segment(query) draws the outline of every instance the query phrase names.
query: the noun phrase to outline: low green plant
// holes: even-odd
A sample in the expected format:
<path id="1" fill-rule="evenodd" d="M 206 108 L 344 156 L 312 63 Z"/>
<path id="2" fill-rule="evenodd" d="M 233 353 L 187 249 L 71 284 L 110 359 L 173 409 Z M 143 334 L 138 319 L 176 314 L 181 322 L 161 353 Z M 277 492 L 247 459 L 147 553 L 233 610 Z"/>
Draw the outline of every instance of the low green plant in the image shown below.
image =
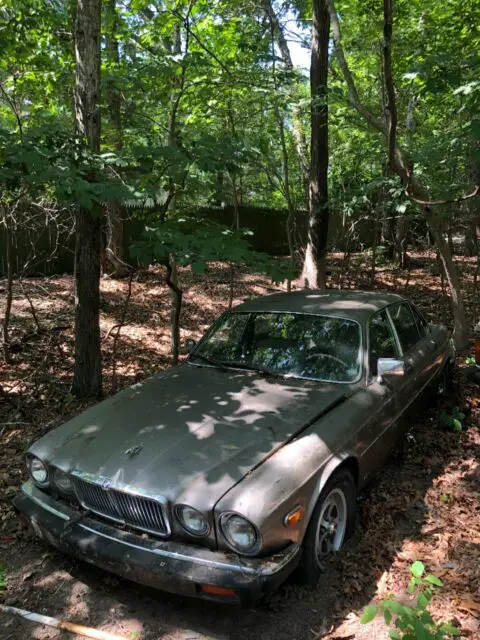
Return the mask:
<path id="1" fill-rule="evenodd" d="M 469 356 L 465 358 L 465 364 L 471 366 L 476 364 L 476 360 L 475 357 L 471 356 Z"/>
<path id="2" fill-rule="evenodd" d="M 465 418 L 465 414 L 457 407 L 453 407 L 449 412 L 443 411 L 442 412 L 439 417 L 439 426 L 443 428 L 457 432 L 462 431 L 463 427 L 463 422 Z"/>
<path id="3" fill-rule="evenodd" d="M 427 608 L 430 603 L 435 588 L 443 586 L 442 580 L 433 575 L 424 576 L 425 568 L 423 562 L 417 561 L 410 566 L 411 578 L 407 589 L 408 593 L 417 595 L 415 604 L 411 606 L 402 604 L 391 594 L 380 603 L 368 605 L 364 610 L 360 621 L 364 624 L 371 622 L 378 613 L 383 613 L 385 621 L 391 628 L 388 636 L 393 640 L 441 640 L 452 637 L 458 637 L 460 633 L 459 629 L 448 623 L 436 623 Z"/>
<path id="4" fill-rule="evenodd" d="M 0 590 L 2 590 L 6 588 L 6 570 L 4 566 L 0 564 Z"/>

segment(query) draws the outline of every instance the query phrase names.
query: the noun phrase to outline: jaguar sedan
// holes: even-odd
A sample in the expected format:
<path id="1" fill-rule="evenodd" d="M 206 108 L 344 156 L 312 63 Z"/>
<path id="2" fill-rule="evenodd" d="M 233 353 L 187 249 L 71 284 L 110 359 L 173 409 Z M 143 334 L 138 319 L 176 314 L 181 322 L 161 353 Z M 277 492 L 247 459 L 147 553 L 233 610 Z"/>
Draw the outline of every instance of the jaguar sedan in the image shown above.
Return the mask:
<path id="1" fill-rule="evenodd" d="M 14 502 L 40 536 L 64 552 L 138 582 L 180 594 L 233 602 L 253 602 L 285 580 L 294 570 L 305 584 L 315 585 L 329 554 L 339 551 L 355 525 L 356 495 L 384 462 L 409 422 L 409 413 L 424 392 L 442 392 L 449 381 L 455 355 L 449 329 L 439 324 L 430 324 L 415 306 L 396 294 L 341 291 L 303 291 L 252 299 L 221 315 L 198 344 L 192 344 L 186 362 L 116 394 L 42 437 L 30 447 L 26 457 L 29 477 Z"/>

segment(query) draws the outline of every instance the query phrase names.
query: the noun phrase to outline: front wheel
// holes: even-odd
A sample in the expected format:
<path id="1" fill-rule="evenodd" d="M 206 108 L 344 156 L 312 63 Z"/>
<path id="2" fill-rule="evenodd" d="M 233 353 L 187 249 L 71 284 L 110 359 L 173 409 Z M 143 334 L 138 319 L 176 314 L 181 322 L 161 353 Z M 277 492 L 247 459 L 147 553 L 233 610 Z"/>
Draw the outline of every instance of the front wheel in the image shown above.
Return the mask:
<path id="1" fill-rule="evenodd" d="M 356 486 L 351 473 L 345 469 L 337 472 L 329 479 L 320 495 L 309 523 L 303 544 L 303 550 L 298 573 L 301 583 L 312 588 L 316 586 L 328 558 L 331 554 L 339 551 L 354 529 L 356 513 Z"/>

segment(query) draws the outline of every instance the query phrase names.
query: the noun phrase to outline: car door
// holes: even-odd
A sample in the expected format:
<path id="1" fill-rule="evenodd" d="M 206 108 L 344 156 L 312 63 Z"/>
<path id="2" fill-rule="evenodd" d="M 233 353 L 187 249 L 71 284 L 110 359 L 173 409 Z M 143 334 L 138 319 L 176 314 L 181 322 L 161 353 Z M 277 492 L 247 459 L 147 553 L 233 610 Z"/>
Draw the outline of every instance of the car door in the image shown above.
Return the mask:
<path id="1" fill-rule="evenodd" d="M 377 364 L 379 358 L 400 358 L 400 350 L 387 312 L 382 310 L 371 317 L 367 325 L 367 384 L 364 396 L 366 404 L 370 409 L 368 418 L 359 431 L 358 451 L 362 462 L 362 481 L 367 481 L 369 476 L 380 468 L 395 446 L 397 438 L 397 432 L 395 421 L 401 409 L 397 391 L 397 380 L 387 383 L 378 379 Z"/>
<path id="2" fill-rule="evenodd" d="M 410 427 L 419 407 L 420 395 L 428 381 L 432 362 L 434 359 L 433 346 L 424 327 L 419 329 L 413 310 L 407 301 L 388 306 L 388 312 L 391 318 L 405 366 L 405 373 L 398 382 L 398 393 L 401 404 L 403 416 L 400 426 L 404 431 Z"/>
<path id="3" fill-rule="evenodd" d="M 420 333 L 420 338 L 423 343 L 422 347 L 429 356 L 424 371 L 424 384 L 428 384 L 435 376 L 439 371 L 444 361 L 444 356 L 448 349 L 449 331 L 444 325 L 435 325 L 429 324 L 422 312 L 413 304 L 410 304 L 414 316 Z"/>

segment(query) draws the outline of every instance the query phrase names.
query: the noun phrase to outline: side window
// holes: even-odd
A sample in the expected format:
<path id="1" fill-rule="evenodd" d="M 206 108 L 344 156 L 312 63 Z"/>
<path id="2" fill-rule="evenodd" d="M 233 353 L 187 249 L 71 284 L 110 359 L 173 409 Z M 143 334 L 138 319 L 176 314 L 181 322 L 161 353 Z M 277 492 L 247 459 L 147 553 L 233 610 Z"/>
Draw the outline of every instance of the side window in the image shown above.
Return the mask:
<path id="1" fill-rule="evenodd" d="M 369 322 L 369 368 L 371 376 L 377 376 L 377 362 L 379 358 L 394 358 L 398 357 L 397 348 L 389 320 L 385 311 L 383 311 L 374 315 Z"/>
<path id="2" fill-rule="evenodd" d="M 411 306 L 416 322 L 419 331 L 422 338 L 427 333 L 428 327 L 428 323 L 423 314 L 412 304 Z"/>
<path id="3" fill-rule="evenodd" d="M 420 334 L 414 317 L 409 305 L 405 303 L 401 303 L 388 307 L 404 353 L 408 352 L 420 339 Z"/>

